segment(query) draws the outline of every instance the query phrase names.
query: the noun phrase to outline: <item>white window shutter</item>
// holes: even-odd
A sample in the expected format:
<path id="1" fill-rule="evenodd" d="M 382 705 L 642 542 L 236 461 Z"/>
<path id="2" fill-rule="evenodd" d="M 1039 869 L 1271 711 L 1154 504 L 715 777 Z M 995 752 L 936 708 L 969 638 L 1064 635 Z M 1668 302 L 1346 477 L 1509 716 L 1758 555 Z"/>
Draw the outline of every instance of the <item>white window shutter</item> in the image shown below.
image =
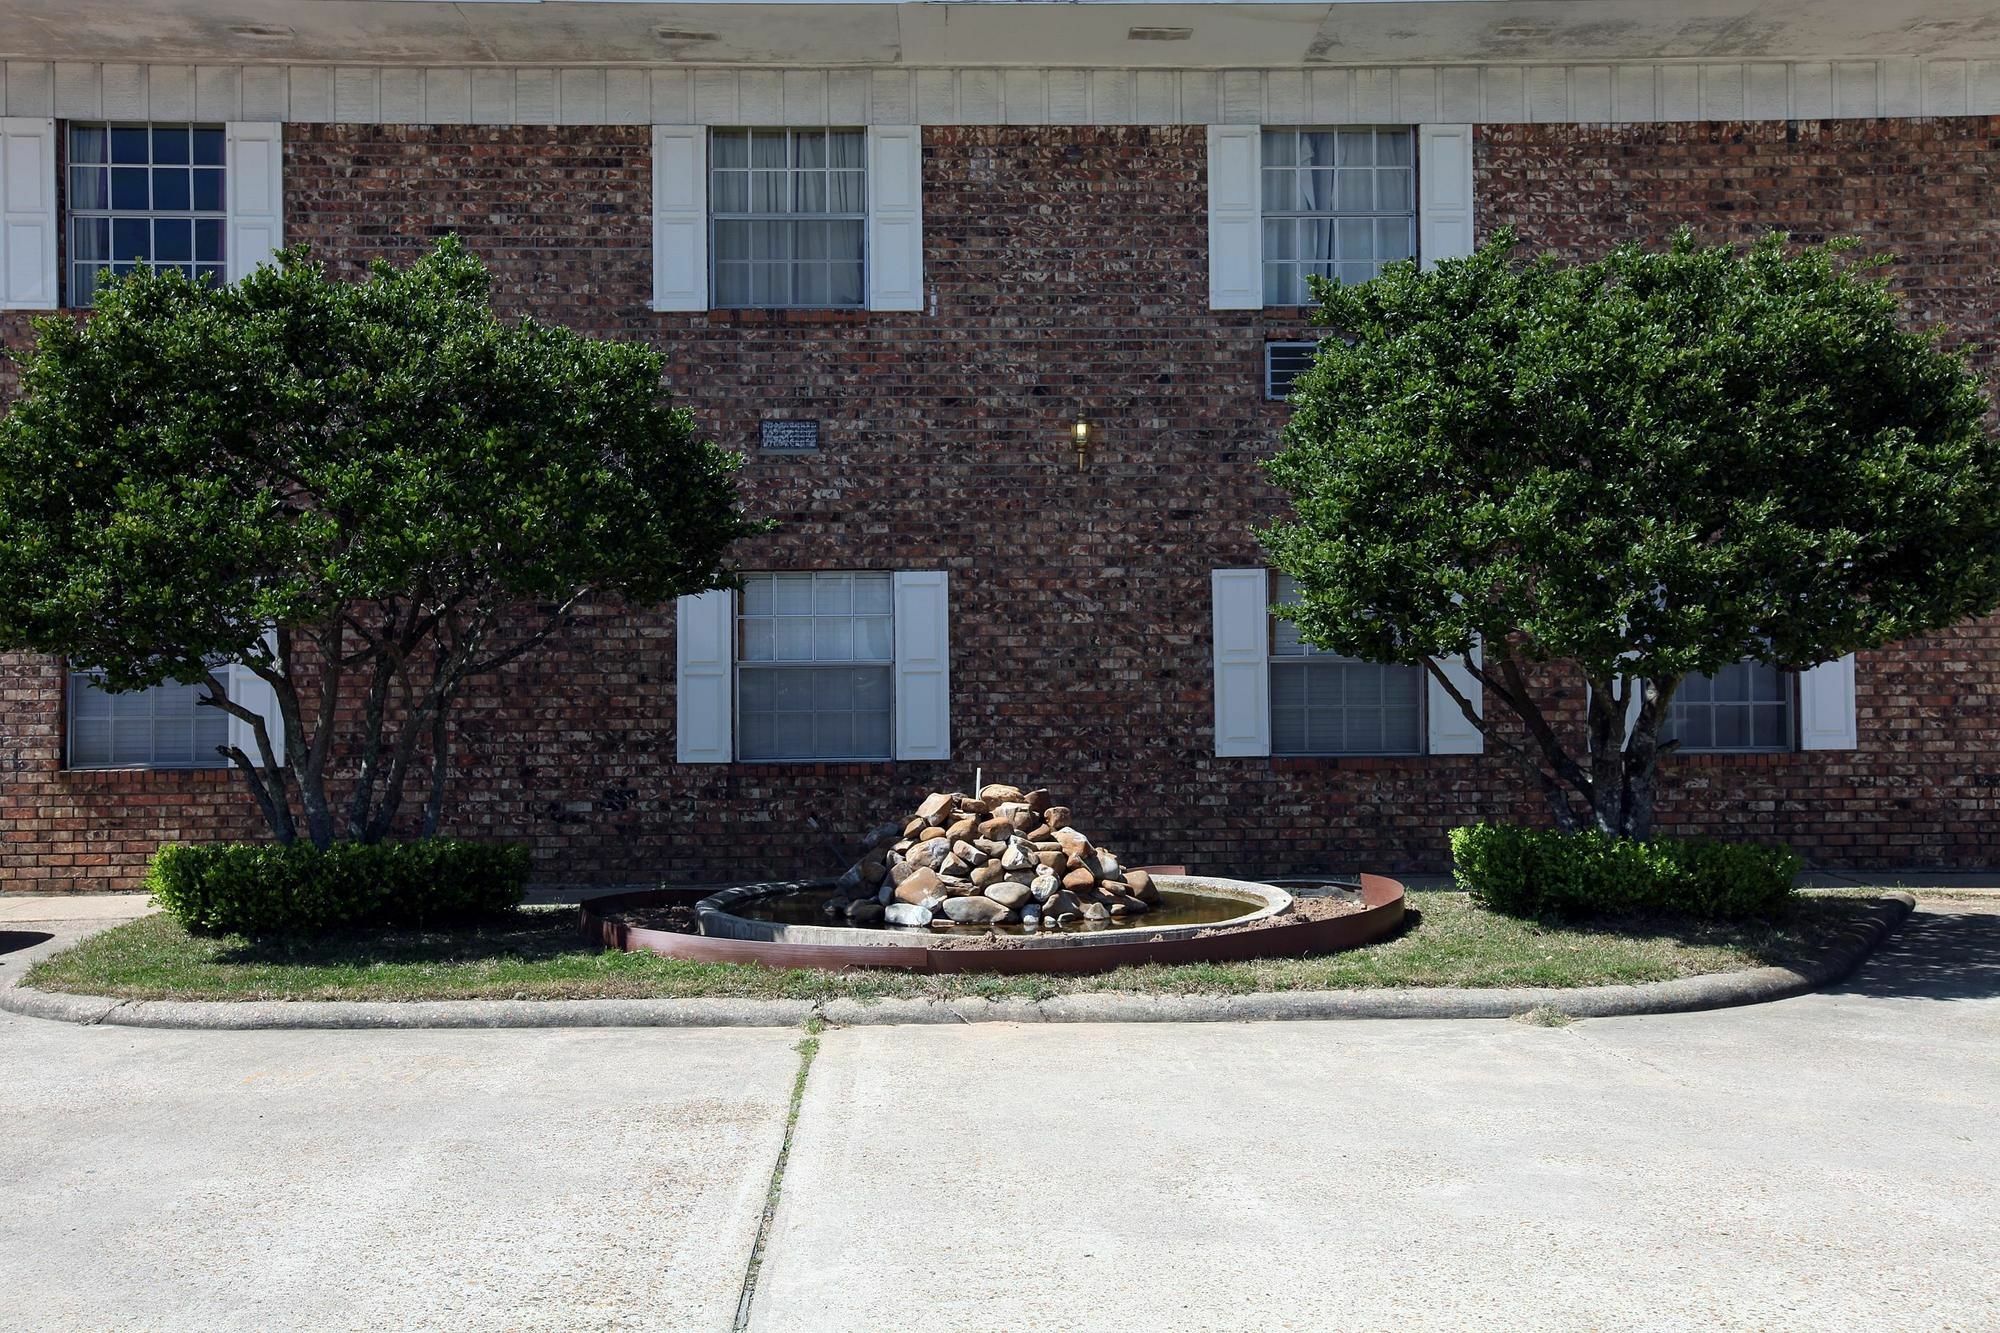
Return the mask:
<path id="1" fill-rule="evenodd" d="M 1430 673 L 1426 671 L 1427 752 L 1431 754 L 1478 754 L 1483 752 L 1483 734 L 1465 716 L 1458 703 Z M 1462 658 L 1449 657 L 1435 659 L 1443 672 L 1483 719 L 1483 687 Z M 1471 653 L 1476 662 L 1484 663 L 1482 649 L 1476 642 Z"/>
<path id="2" fill-rule="evenodd" d="M 653 129 L 653 172 L 654 310 L 701 311 L 709 309 L 706 132 L 705 127 L 656 125 Z"/>
<path id="3" fill-rule="evenodd" d="M 868 130 L 868 207 L 867 260 L 870 309 L 882 311 L 917 311 L 923 309 L 922 128 L 915 126 L 878 126 Z"/>
<path id="4" fill-rule="evenodd" d="M 220 673 L 231 701 L 247 707 L 262 718 L 271 744 L 274 760 L 281 765 L 285 762 L 286 732 L 275 690 L 246 665 L 233 664 Z M 256 765 L 262 765 L 262 754 L 252 725 L 232 715 L 228 719 L 228 744 L 241 749 Z M 275 630 L 267 630 L 264 637 L 267 650 L 275 661 L 277 650 Z"/>
<path id="5" fill-rule="evenodd" d="M 283 245 L 283 161 L 282 124 L 278 122 L 229 122 L 226 127 L 226 175 L 227 211 L 226 268 L 231 283 L 245 278 L 259 266 L 270 261 Z"/>
<path id="6" fill-rule="evenodd" d="M 1268 571 L 1259 568 L 1212 570 L 1215 753 L 1219 756 L 1269 756 L 1271 749 L 1269 691 L 1270 589 Z"/>
<path id="7" fill-rule="evenodd" d="M 1209 307 L 1217 309 L 1257 309 L 1263 307 L 1261 176 L 1261 127 L 1254 125 L 1212 125 L 1208 127 L 1208 201 Z"/>
<path id="8" fill-rule="evenodd" d="M 723 588 L 677 599 L 677 684 L 676 693 L 678 763 L 730 763 L 733 759 L 733 649 L 734 593 Z"/>
<path id="9" fill-rule="evenodd" d="M 1471 125 L 1419 125 L 1417 139 L 1419 175 L 1419 256 L 1425 269 L 1433 267 L 1438 260 L 1472 255 L 1474 248 L 1473 138 Z"/>
<path id="10" fill-rule="evenodd" d="M 895 710 L 895 757 L 899 760 L 941 760 L 950 759 L 949 676 L 949 580 L 945 571 L 899 571 L 894 574 Z"/>
<path id="11" fill-rule="evenodd" d="M 58 305 L 55 122 L 49 118 L 8 117 L 0 121 L 0 309 L 55 309 Z"/>
<path id="12" fill-rule="evenodd" d="M 1799 673 L 1798 680 L 1800 718 L 1799 743 L 1802 750 L 1853 750 L 1858 748 L 1858 727 L 1856 705 L 1856 666 L 1854 654 L 1849 654 Z"/>

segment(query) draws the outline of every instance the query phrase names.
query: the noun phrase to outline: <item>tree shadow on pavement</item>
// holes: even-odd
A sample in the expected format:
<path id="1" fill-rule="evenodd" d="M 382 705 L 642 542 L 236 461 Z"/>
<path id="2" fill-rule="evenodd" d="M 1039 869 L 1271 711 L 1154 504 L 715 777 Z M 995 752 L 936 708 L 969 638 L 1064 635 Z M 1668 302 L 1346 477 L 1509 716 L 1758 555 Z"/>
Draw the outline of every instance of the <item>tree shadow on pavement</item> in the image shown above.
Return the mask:
<path id="1" fill-rule="evenodd" d="M 1950 1000 L 2000 997 L 2000 912 L 1957 911 L 1946 905 L 1919 908 L 1848 980 L 1828 990 L 1829 994 Z"/>
<path id="2" fill-rule="evenodd" d="M 37 931 L 0 930 L 0 956 L 26 949 L 45 942 L 53 938 L 52 933 Z"/>

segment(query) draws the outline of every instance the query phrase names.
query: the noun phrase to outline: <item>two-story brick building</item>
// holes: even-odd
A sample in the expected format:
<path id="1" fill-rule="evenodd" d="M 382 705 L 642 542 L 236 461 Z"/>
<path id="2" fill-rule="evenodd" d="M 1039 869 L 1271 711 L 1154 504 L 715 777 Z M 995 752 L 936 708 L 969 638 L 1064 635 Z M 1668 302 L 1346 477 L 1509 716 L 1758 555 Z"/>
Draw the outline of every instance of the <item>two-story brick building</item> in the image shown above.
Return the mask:
<path id="1" fill-rule="evenodd" d="M 141 260 L 233 277 L 300 241 L 344 274 L 458 232 L 493 270 L 504 309 L 661 347 L 673 389 L 718 440 L 746 451 L 745 498 L 783 527 L 737 553 L 746 585 L 668 608 L 596 611 L 552 649 L 491 679 L 461 714 L 448 831 L 531 840 L 545 881 L 610 883 L 802 871 L 824 864 L 824 846 L 926 788 L 986 774 L 1058 788 L 1128 855 L 1234 871 L 1442 868 L 1445 830 L 1478 816 L 1538 817 L 1536 802 L 1416 672 L 1308 653 L 1267 618 L 1274 591 L 1252 534 L 1280 503 L 1261 475 L 1307 335 L 1304 275 L 1364 278 L 1395 259 L 1456 256 L 1504 224 L 1535 246 L 1582 257 L 1689 222 L 1708 238 L 1852 236 L 1902 256 L 1892 273 L 1919 320 L 1945 325 L 1990 372 L 2000 306 L 2000 30 L 1980 4 L 1635 0 L 1253 4 L 711 4 L 0 0 L 0 337 L 21 344 L 33 312 L 84 307 L 101 274 Z M 1682 694 L 1662 826 L 1792 842 L 1823 866 L 1972 866 L 2000 856 L 2000 625 L 1988 620 L 1792 677 L 1748 662 Z M 227 725 L 185 686 L 112 697 L 50 658 L 0 658 L 0 889 L 126 887 L 160 841 L 256 834 L 255 810 L 214 749 Z"/>

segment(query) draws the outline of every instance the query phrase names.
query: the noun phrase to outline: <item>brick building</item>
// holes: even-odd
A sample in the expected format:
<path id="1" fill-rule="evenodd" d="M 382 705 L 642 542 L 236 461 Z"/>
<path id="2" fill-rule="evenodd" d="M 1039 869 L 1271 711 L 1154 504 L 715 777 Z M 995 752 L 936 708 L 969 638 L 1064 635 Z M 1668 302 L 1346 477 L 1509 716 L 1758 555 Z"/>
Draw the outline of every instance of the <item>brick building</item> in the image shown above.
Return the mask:
<path id="1" fill-rule="evenodd" d="M 0 0 L 8 57 L 0 68 L 0 337 L 18 346 L 34 311 L 83 306 L 99 272 L 141 255 L 234 276 L 298 241 L 347 274 L 458 232 L 491 268 L 504 309 L 662 348 L 672 389 L 718 441 L 746 451 L 745 499 L 783 527 L 738 552 L 746 587 L 653 610 L 594 610 L 554 647 L 488 680 L 460 714 L 448 832 L 530 840 L 546 882 L 706 880 L 823 868 L 828 844 L 924 789 L 985 774 L 1059 788 L 1128 856 L 1235 872 L 1443 868 L 1446 830 L 1478 816 L 1538 817 L 1538 803 L 1416 673 L 1306 653 L 1268 621 L 1271 584 L 1252 533 L 1280 503 L 1255 465 L 1272 450 L 1305 329 L 1303 273 L 1363 277 L 1390 260 L 1453 256 L 1504 224 L 1538 247 L 1582 257 L 1689 222 L 1708 238 L 1853 236 L 1900 256 L 1892 275 L 1920 321 L 1943 324 L 1991 372 L 2000 299 L 2000 35 L 1931 0 L 1885 15 L 1858 4 L 1583 4 L 1013 5 L 309 4 L 279 0 L 145 0 L 109 8 Z M 1749 663 L 1686 693 L 1661 807 L 1664 829 L 1789 840 L 1820 866 L 1974 867 L 2000 860 L 2000 624 L 1987 620 L 1792 677 Z M 254 807 L 212 750 L 224 725 L 181 687 L 110 697 L 54 659 L 0 657 L 0 890 L 129 887 L 160 841 L 257 834 Z"/>

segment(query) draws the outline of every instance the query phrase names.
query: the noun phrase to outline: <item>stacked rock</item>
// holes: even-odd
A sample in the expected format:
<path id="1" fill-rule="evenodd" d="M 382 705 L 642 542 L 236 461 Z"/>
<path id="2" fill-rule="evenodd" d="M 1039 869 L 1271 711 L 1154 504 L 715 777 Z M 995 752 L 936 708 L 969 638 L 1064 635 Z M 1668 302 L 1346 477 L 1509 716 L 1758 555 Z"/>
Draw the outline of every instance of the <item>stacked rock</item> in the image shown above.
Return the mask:
<path id="1" fill-rule="evenodd" d="M 1048 929 L 1141 915 L 1159 900 L 1147 871 L 1123 868 L 1114 853 L 1095 846 L 1071 824 L 1070 808 L 1052 803 L 1049 792 L 988 783 L 976 794 L 932 792 L 909 819 L 870 831 L 862 858 L 841 876 L 825 913 L 859 923 L 880 922 L 915 927 L 1018 923 L 1029 929 Z"/>

